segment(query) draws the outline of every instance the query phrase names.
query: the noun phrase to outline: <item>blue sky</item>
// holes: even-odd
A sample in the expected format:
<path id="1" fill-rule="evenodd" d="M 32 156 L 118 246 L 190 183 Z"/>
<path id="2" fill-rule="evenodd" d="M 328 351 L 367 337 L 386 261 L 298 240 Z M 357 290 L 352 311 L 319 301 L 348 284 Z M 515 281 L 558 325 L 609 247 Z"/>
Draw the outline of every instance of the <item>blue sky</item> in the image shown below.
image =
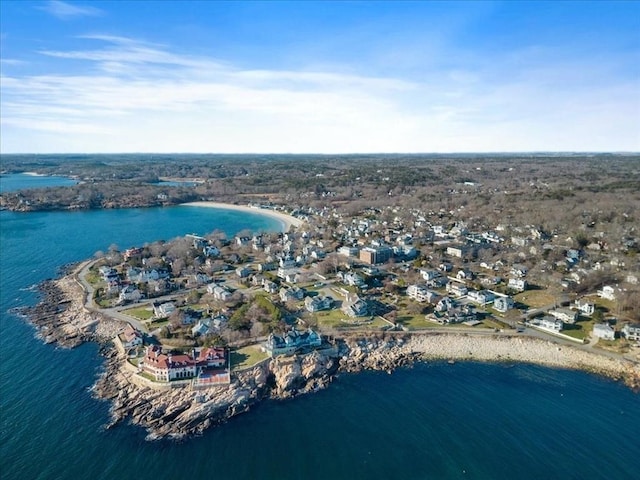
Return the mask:
<path id="1" fill-rule="evenodd" d="M 1 153 L 136 152 L 291 153 L 569 151 L 640 151 L 640 2 L 589 1 L 413 2 L 211 1 L 47 1 L 3 0 L 0 4 L 1 75 L 0 92 L 0 149 Z"/>

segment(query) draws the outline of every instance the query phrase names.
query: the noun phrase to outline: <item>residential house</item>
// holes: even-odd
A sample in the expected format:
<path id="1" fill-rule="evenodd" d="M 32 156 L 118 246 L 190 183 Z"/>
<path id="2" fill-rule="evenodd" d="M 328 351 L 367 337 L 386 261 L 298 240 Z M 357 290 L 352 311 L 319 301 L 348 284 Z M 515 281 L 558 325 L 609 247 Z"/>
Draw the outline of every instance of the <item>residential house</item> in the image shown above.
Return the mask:
<path id="1" fill-rule="evenodd" d="M 286 287 L 288 288 L 282 287 L 279 292 L 279 295 L 282 302 L 294 301 L 298 301 L 304 299 L 304 290 L 297 287 Z"/>
<path id="2" fill-rule="evenodd" d="M 278 286 L 275 282 L 265 279 L 263 279 L 262 283 L 262 287 L 264 291 L 268 292 L 266 293 L 274 294 L 278 292 Z"/>
<path id="3" fill-rule="evenodd" d="M 575 302 L 575 306 L 578 310 L 581 313 L 585 315 L 590 316 L 594 314 L 595 310 L 595 304 L 591 302 L 589 302 L 585 300 L 580 299 Z"/>
<path id="4" fill-rule="evenodd" d="M 436 305 L 435 310 L 439 312 L 443 312 L 447 311 L 452 308 L 454 308 L 456 304 L 455 300 L 447 296 L 440 299 Z"/>
<path id="5" fill-rule="evenodd" d="M 277 277 L 283 280 L 288 283 L 297 283 L 299 276 L 299 270 L 296 268 L 288 268 L 280 267 L 277 271 Z"/>
<path id="6" fill-rule="evenodd" d="M 468 294 L 468 290 L 467 288 L 464 284 L 456 282 L 449 282 L 446 286 L 446 291 L 451 294 L 457 297 L 461 297 Z"/>
<path id="7" fill-rule="evenodd" d="M 129 301 L 139 301 L 142 297 L 142 293 L 133 285 L 128 285 L 120 291 L 118 302 L 123 303 Z"/>
<path id="8" fill-rule="evenodd" d="M 430 269 L 420 269 L 420 273 L 424 280 L 428 282 L 440 277 L 441 277 L 441 273 L 439 271 Z"/>
<path id="9" fill-rule="evenodd" d="M 225 348 L 221 347 L 205 347 L 195 351 L 195 360 L 198 366 L 204 368 L 221 368 L 227 366 L 227 352 Z"/>
<path id="10" fill-rule="evenodd" d="M 168 382 L 174 380 L 179 380 L 192 378 L 196 376 L 196 361 L 188 355 L 182 354 L 178 355 L 164 354 L 160 346 L 154 345 L 147 347 L 145 355 L 140 365 L 141 369 L 154 377 L 156 381 L 163 382 Z"/>
<path id="11" fill-rule="evenodd" d="M 306 331 L 301 333 L 293 328 L 283 336 L 279 336 L 271 333 L 264 345 L 264 349 L 270 357 L 281 355 L 286 355 L 294 353 L 302 349 L 316 348 L 322 345 L 322 339 L 320 335 L 310 328 Z"/>
<path id="12" fill-rule="evenodd" d="M 593 327 L 592 333 L 594 337 L 597 337 L 606 340 L 615 340 L 615 332 L 613 328 L 607 323 L 595 323 Z"/>
<path id="13" fill-rule="evenodd" d="M 577 312 L 570 309 L 564 308 L 558 308 L 560 309 L 551 310 L 549 313 L 554 317 L 560 320 L 564 323 L 570 324 L 574 324 L 576 321 L 578 316 Z"/>
<path id="14" fill-rule="evenodd" d="M 453 268 L 453 266 L 452 264 L 447 262 L 442 262 L 444 263 L 439 264 L 438 269 L 439 270 L 446 273 L 451 272 Z"/>
<path id="15" fill-rule="evenodd" d="M 241 266 L 236 269 L 236 275 L 241 278 L 246 278 L 251 274 L 251 270 L 247 267 L 245 266 Z"/>
<path id="16" fill-rule="evenodd" d="M 444 320 L 444 323 L 454 323 L 473 322 L 477 321 L 477 314 L 474 310 L 470 305 L 461 305 L 461 306 L 448 309 L 443 317 L 441 317 L 441 320 Z"/>
<path id="17" fill-rule="evenodd" d="M 627 340 L 634 341 L 640 341 L 640 324 L 631 324 L 627 323 L 621 330 L 622 334 Z"/>
<path id="18" fill-rule="evenodd" d="M 463 269 L 459 271 L 458 271 L 456 275 L 457 279 L 462 281 L 469 280 L 473 280 L 475 277 L 474 273 L 471 270 L 467 269 Z"/>
<path id="19" fill-rule="evenodd" d="M 327 296 L 323 297 L 318 296 L 314 297 L 307 297 L 305 300 L 305 305 L 306 309 L 310 312 L 314 312 L 326 310 L 329 310 L 333 307 L 334 301 L 331 297 Z"/>
<path id="20" fill-rule="evenodd" d="M 220 251 L 216 246 L 208 245 L 204 247 L 203 248 L 203 253 L 205 257 L 210 257 L 214 258 L 219 256 L 220 255 Z"/>
<path id="21" fill-rule="evenodd" d="M 561 331 L 563 327 L 563 322 L 559 319 L 552 316 L 544 316 L 539 322 L 539 327 L 556 333 Z"/>
<path id="22" fill-rule="evenodd" d="M 602 288 L 602 290 L 598 290 L 597 292 L 598 296 L 611 301 L 615 301 L 616 297 L 616 292 L 614 287 L 607 285 Z"/>
<path id="23" fill-rule="evenodd" d="M 342 307 L 342 311 L 347 315 L 351 317 L 361 317 L 368 316 L 370 313 L 368 303 L 364 300 L 356 296 L 353 298 L 348 300 L 350 301 L 345 301 Z"/>
<path id="24" fill-rule="evenodd" d="M 128 280 L 133 283 L 145 283 L 154 280 L 158 280 L 160 277 L 160 273 L 155 269 L 142 269 L 135 267 L 131 267 L 127 269 L 126 275 Z"/>
<path id="25" fill-rule="evenodd" d="M 522 278 L 510 278 L 508 281 L 508 288 L 520 292 L 522 292 L 526 290 L 528 286 L 527 281 Z"/>
<path id="26" fill-rule="evenodd" d="M 129 324 L 127 324 L 123 331 L 119 333 L 117 337 L 121 344 L 124 349 L 127 350 L 133 347 L 138 346 L 143 344 L 143 337 L 142 333 Z"/>
<path id="27" fill-rule="evenodd" d="M 338 276 L 344 283 L 350 286 L 354 286 L 359 287 L 363 286 L 365 283 L 364 279 L 356 273 L 352 272 L 348 272 L 344 273 L 340 272 Z"/>
<path id="28" fill-rule="evenodd" d="M 485 305 L 490 303 L 494 301 L 497 296 L 491 292 L 487 290 L 482 290 L 478 291 L 472 290 L 468 292 L 467 297 L 472 301 L 477 304 L 481 305 Z"/>
<path id="29" fill-rule="evenodd" d="M 528 272 L 528 268 L 523 265 L 517 264 L 512 266 L 510 273 L 513 277 L 518 278 L 522 278 L 526 276 Z"/>
<path id="30" fill-rule="evenodd" d="M 433 291 L 428 289 L 426 285 L 410 285 L 407 289 L 407 295 L 411 298 L 420 302 L 434 303 L 440 297 L 437 293 Z"/>
<path id="31" fill-rule="evenodd" d="M 216 284 L 209 284 L 207 288 L 207 292 L 213 294 L 214 300 L 218 300 L 224 302 L 228 301 L 232 298 L 232 293 L 224 287 Z"/>
<path id="32" fill-rule="evenodd" d="M 515 302 L 512 297 L 506 296 L 500 296 L 495 299 L 493 304 L 495 309 L 499 312 L 504 313 L 511 309 L 515 307 Z"/>
<path id="33" fill-rule="evenodd" d="M 125 250 L 124 255 L 123 253 L 123 258 L 125 262 L 131 259 L 140 258 L 142 255 L 143 249 L 138 247 L 136 248 L 132 248 Z"/>
<path id="34" fill-rule="evenodd" d="M 153 302 L 153 310 L 155 318 L 160 318 L 167 317 L 176 311 L 176 306 L 174 302 L 163 302 L 165 303 Z"/>
<path id="35" fill-rule="evenodd" d="M 194 337 L 207 335 L 213 330 L 212 325 L 212 318 L 204 318 L 199 320 L 191 330 L 191 332 Z"/>

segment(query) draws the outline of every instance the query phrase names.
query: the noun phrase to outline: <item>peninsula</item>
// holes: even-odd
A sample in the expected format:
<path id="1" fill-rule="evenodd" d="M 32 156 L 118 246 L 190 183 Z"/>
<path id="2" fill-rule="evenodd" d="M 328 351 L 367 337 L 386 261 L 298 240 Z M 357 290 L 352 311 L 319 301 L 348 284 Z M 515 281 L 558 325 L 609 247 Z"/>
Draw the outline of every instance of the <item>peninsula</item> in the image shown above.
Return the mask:
<path id="1" fill-rule="evenodd" d="M 529 362 L 553 367 L 585 370 L 622 381 L 636 390 L 640 385 L 640 321 L 636 225 L 640 202 L 636 164 L 625 157 L 609 159 L 606 183 L 592 181 L 600 163 L 591 158 L 542 159 L 401 159 L 390 167 L 389 158 L 359 159 L 346 166 L 339 158 L 308 159 L 295 165 L 281 160 L 225 163 L 219 170 L 238 171 L 219 181 L 192 175 L 202 181 L 185 188 L 194 193 L 191 205 L 243 210 L 272 216 L 282 223 L 282 233 L 241 231 L 230 237 L 216 230 L 119 250 L 116 246 L 70 269 L 66 276 L 42 284 L 42 302 L 24 310 L 46 341 L 72 347 L 86 340 L 105 344 L 106 369 L 94 388 L 95 396 L 112 401 L 112 424 L 125 420 L 147 429 L 150 439 L 193 435 L 246 410 L 263 398 L 284 398 L 326 387 L 338 373 L 374 369 L 387 371 L 419 361 L 450 361 Z M 3 205 L 38 206 L 38 197 L 56 205 L 73 187 L 3 196 Z M 288 171 L 273 185 L 264 180 L 280 169 Z M 171 190 L 155 191 L 162 201 L 172 198 Z M 104 201 L 108 183 L 95 182 Z M 221 193 L 215 199 L 208 188 Z"/>

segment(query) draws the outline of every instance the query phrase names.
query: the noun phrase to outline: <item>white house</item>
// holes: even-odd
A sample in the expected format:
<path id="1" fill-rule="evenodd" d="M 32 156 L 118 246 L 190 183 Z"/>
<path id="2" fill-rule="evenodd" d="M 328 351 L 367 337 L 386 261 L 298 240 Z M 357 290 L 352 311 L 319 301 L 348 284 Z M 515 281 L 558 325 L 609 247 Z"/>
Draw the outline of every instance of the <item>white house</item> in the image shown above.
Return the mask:
<path id="1" fill-rule="evenodd" d="M 453 282 L 449 282 L 446 287 L 446 291 L 452 294 L 453 295 L 460 297 L 465 295 L 469 292 L 466 286 L 460 283 Z"/>
<path id="2" fill-rule="evenodd" d="M 575 305 L 579 312 L 585 315 L 590 316 L 595 312 L 595 307 L 594 303 L 583 300 L 577 300 L 575 304 Z"/>
<path id="3" fill-rule="evenodd" d="M 526 280 L 525 280 L 521 278 L 510 278 L 508 281 L 508 288 L 521 292 L 526 290 L 528 285 L 527 284 Z"/>
<path id="4" fill-rule="evenodd" d="M 640 341 L 640 324 L 627 324 L 621 329 L 622 334 L 627 340 L 636 341 Z"/>
<path id="5" fill-rule="evenodd" d="M 615 332 L 613 328 L 607 323 L 597 323 L 593 325 L 593 330 L 592 332 L 593 336 L 606 340 L 615 340 Z"/>
<path id="6" fill-rule="evenodd" d="M 551 310 L 549 313 L 554 317 L 560 320 L 564 323 L 571 324 L 575 323 L 577 319 L 577 312 L 569 309 L 563 308 L 558 308 L 560 309 Z"/>
<path id="7" fill-rule="evenodd" d="M 170 316 L 176 309 L 176 305 L 172 302 L 165 302 L 160 304 L 156 302 L 153 305 L 154 316 L 158 318 Z"/>
<path id="8" fill-rule="evenodd" d="M 507 296 L 500 296 L 494 300 L 494 306 L 495 310 L 500 311 L 498 312 L 504 313 L 513 308 L 516 302 L 511 297 Z"/>
<path id="9" fill-rule="evenodd" d="M 438 299 L 439 295 L 435 292 L 431 290 L 427 289 L 426 285 L 410 285 L 407 289 L 407 295 L 411 298 L 416 300 L 420 302 L 424 302 L 433 303 Z"/>
<path id="10" fill-rule="evenodd" d="M 477 291 L 473 290 L 468 292 L 467 297 L 472 301 L 477 304 L 481 305 L 485 305 L 490 303 L 494 301 L 496 297 L 493 293 L 487 290 L 483 290 Z"/>
<path id="11" fill-rule="evenodd" d="M 207 291 L 213 293 L 214 299 L 221 301 L 228 301 L 232 296 L 231 292 L 230 292 L 225 288 L 218 285 L 211 284 L 211 285 L 207 287 Z M 213 285 L 212 289 L 208 288 Z"/>
<path id="12" fill-rule="evenodd" d="M 602 290 L 598 290 L 597 293 L 599 296 L 603 298 L 611 301 L 615 301 L 616 297 L 615 293 L 615 288 L 611 286 L 607 285 L 602 288 Z"/>
<path id="13" fill-rule="evenodd" d="M 560 332 L 563 326 L 563 322 L 559 319 L 549 316 L 544 316 L 540 321 L 539 325 L 541 328 L 549 330 L 555 332 Z"/>
<path id="14" fill-rule="evenodd" d="M 422 269 L 421 268 L 420 273 L 425 281 L 430 281 L 441 276 L 441 273 L 436 270 L 429 269 L 429 270 Z"/>

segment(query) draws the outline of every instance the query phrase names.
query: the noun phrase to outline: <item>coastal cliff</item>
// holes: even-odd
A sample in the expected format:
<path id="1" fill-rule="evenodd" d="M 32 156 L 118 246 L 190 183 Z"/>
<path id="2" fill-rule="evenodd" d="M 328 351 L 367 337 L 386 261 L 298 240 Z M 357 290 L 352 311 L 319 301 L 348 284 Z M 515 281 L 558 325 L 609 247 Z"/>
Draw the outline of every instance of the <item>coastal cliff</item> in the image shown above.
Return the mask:
<path id="1" fill-rule="evenodd" d="M 94 396 L 111 402 L 111 417 L 108 427 L 127 421 L 145 429 L 149 440 L 165 438 L 179 439 L 200 434 L 211 427 L 248 410 L 256 403 L 265 399 L 284 399 L 326 388 L 338 374 L 368 370 L 391 371 L 418 361 L 474 361 L 535 363 L 552 367 L 584 370 L 621 381 L 636 390 L 640 389 L 640 364 L 623 358 L 517 334 L 505 335 L 450 333 L 411 333 L 395 332 L 346 335 L 332 340 L 330 347 L 303 355 L 274 357 L 246 370 L 233 372 L 229 385 L 194 390 L 189 382 L 163 385 L 144 379 L 126 359 L 110 342 L 123 327 L 123 323 L 86 308 L 84 304 L 85 292 L 72 273 L 60 279 L 46 282 L 40 287 L 44 297 L 38 305 L 22 311 L 36 327 L 44 341 L 66 347 L 73 347 L 85 341 L 96 341 L 104 344 L 105 369 L 93 388 Z"/>

